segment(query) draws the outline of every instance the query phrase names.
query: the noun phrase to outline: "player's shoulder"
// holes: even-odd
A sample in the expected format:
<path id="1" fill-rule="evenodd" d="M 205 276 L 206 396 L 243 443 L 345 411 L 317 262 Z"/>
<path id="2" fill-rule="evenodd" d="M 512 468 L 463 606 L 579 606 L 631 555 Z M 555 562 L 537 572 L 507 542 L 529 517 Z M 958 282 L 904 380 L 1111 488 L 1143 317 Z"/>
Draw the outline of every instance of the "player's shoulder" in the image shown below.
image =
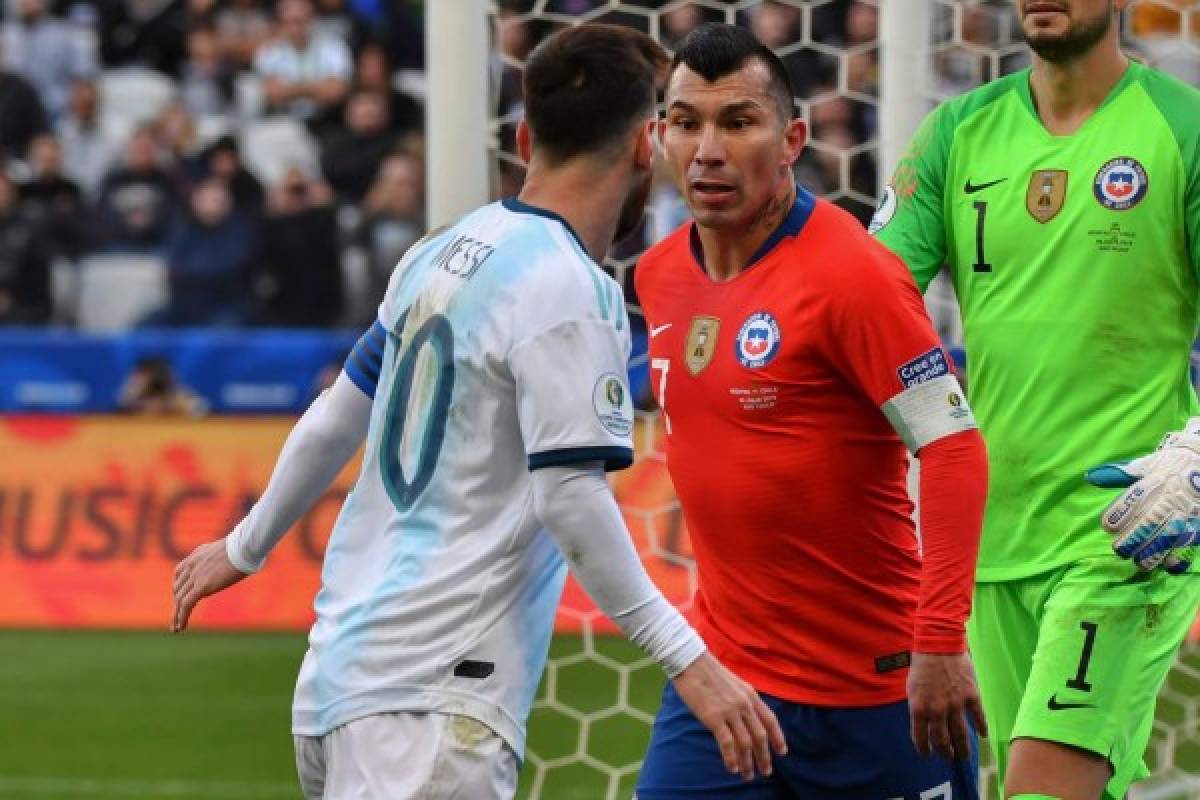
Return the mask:
<path id="1" fill-rule="evenodd" d="M 1134 77 L 1136 82 L 1145 92 L 1178 141 L 1185 157 L 1193 161 L 1192 167 L 1200 166 L 1193 162 L 1200 160 L 1200 89 L 1164 72 L 1142 64 L 1134 63 L 1129 68 L 1135 71 Z"/>
<path id="2" fill-rule="evenodd" d="M 947 159 L 953 142 L 960 133 L 976 122 L 983 126 L 978 129 L 986 135 L 991 111 L 1005 108 L 1004 100 L 1019 97 L 1023 83 L 1027 84 L 1030 71 L 1024 70 L 1003 77 L 942 102 L 929 113 L 915 135 L 910 145 L 908 158 L 915 154 L 940 154 L 941 159 Z"/>
<path id="3" fill-rule="evenodd" d="M 1030 70 L 1024 69 L 996 79 L 945 101 L 939 105 L 933 114 L 940 115 L 942 124 L 957 127 L 981 112 L 994 108 L 1001 101 L 1021 92 L 1023 86 L 1028 84 Z"/>
<path id="4" fill-rule="evenodd" d="M 825 284 L 828 289 L 847 292 L 880 290 L 886 287 L 915 287 L 911 273 L 897 256 L 868 232 L 859 219 L 835 204 L 818 197 L 808 224 L 811 228 L 811 239 L 795 240 L 791 247 L 816 247 L 821 254 L 824 268 L 815 272 L 814 279 Z"/>
<path id="5" fill-rule="evenodd" d="M 1145 64 L 1134 62 L 1128 67 L 1134 71 L 1134 79 L 1148 91 L 1157 102 L 1177 104 L 1184 110 L 1200 116 L 1200 111 L 1197 107 L 1200 102 L 1200 89 L 1172 75 Z"/>
<path id="6" fill-rule="evenodd" d="M 554 320 L 590 319 L 619 322 L 624 318 L 624 298 L 619 284 L 593 260 L 569 222 L 552 211 L 528 205 L 511 198 L 500 203 L 507 216 L 506 223 L 513 226 L 498 253 L 502 261 L 501 273 L 504 283 L 499 289 L 497 301 L 509 300 L 523 311 L 534 311 L 544 324 L 552 324 Z"/>

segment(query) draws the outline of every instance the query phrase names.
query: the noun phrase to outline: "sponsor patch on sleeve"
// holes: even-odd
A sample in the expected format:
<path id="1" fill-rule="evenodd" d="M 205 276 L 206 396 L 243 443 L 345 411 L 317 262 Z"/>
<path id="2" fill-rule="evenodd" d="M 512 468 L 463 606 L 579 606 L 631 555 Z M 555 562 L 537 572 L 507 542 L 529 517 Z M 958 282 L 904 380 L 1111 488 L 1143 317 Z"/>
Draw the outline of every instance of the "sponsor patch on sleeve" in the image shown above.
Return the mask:
<path id="1" fill-rule="evenodd" d="M 944 351 L 940 347 L 936 347 L 897 368 L 897 375 L 905 388 L 910 388 L 925 383 L 943 375 L 947 375 L 950 371 Z"/>

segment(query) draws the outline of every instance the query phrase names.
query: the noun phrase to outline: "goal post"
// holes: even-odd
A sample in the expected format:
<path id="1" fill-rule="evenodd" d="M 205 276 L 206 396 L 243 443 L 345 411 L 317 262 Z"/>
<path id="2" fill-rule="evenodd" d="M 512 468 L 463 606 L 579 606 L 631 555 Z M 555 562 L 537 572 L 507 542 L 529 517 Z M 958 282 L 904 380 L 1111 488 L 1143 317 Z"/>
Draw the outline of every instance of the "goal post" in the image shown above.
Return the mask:
<path id="1" fill-rule="evenodd" d="M 426 104 L 427 190 L 427 220 L 429 228 L 450 224 L 465 213 L 486 203 L 489 199 L 488 128 L 490 121 L 489 86 L 488 0 L 430 0 L 425 4 L 428 87 Z"/>

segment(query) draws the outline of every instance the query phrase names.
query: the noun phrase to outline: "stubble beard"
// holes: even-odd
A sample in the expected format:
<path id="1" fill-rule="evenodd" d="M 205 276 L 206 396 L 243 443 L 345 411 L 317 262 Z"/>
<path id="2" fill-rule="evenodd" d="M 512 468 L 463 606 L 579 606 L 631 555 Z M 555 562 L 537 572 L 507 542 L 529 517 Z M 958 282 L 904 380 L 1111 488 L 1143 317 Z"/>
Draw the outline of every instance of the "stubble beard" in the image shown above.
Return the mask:
<path id="1" fill-rule="evenodd" d="M 1113 0 L 1109 0 L 1104 10 L 1094 18 L 1073 22 L 1064 34 L 1048 35 L 1031 34 L 1022 27 L 1022 31 L 1025 41 L 1040 58 L 1052 64 L 1063 64 L 1072 62 L 1082 57 L 1107 36 L 1113 23 Z"/>

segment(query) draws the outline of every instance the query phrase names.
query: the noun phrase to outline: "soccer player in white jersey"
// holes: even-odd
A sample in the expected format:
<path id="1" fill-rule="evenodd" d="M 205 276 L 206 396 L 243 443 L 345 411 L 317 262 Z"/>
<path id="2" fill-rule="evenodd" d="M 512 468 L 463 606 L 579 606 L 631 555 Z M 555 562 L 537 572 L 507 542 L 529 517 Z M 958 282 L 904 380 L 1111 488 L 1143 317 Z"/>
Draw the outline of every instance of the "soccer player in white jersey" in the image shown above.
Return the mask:
<path id="1" fill-rule="evenodd" d="M 612 242 L 637 224 L 650 185 L 655 77 L 666 58 L 654 40 L 627 28 L 586 24 L 554 35 L 534 52 L 525 71 L 526 120 L 518 131 L 518 147 L 530 166 L 521 196 L 483 207 L 414 246 L 394 273 L 374 326 L 363 336 L 334 385 L 315 402 L 291 432 L 261 500 L 224 540 L 203 545 L 181 562 L 174 578 L 175 630 L 182 630 L 197 602 L 258 570 L 283 533 L 308 509 L 366 438 L 362 472 L 339 516 L 326 551 L 315 621 L 295 694 L 293 725 L 301 783 L 307 798 L 511 798 L 524 745 L 526 720 L 545 661 L 567 562 L 597 605 L 667 671 L 680 695 L 717 738 L 728 768 L 748 778 L 771 771 L 771 750 L 785 750 L 779 724 L 754 692 L 708 654 L 701 639 L 646 578 L 603 473 L 631 463 L 633 415 L 625 373 L 631 341 L 621 288 L 597 266 Z"/>

